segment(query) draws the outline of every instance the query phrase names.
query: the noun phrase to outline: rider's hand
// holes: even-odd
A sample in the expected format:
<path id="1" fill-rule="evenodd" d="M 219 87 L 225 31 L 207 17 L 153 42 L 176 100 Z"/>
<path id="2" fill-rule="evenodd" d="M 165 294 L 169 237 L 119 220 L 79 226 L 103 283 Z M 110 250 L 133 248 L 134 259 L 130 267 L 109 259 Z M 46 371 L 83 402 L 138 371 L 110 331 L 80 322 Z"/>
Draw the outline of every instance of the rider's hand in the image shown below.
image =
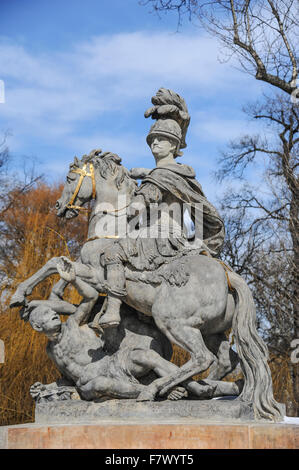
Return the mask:
<path id="1" fill-rule="evenodd" d="M 138 168 L 132 168 L 129 172 L 131 178 L 136 179 L 142 179 L 146 177 L 149 173 L 151 170 L 146 168 L 142 168 L 136 167 Z"/>

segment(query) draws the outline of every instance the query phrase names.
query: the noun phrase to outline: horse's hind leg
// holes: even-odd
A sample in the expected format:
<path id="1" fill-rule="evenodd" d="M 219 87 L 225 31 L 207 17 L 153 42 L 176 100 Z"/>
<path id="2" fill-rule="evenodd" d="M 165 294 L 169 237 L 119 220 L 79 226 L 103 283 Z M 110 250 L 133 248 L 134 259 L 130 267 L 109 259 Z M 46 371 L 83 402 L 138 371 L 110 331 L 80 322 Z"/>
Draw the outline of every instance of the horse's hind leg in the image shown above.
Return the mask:
<path id="1" fill-rule="evenodd" d="M 211 335 L 204 338 L 205 343 L 209 350 L 213 352 L 218 360 L 214 362 L 210 369 L 209 374 L 207 378 L 213 380 L 220 380 L 233 371 L 236 367 L 239 361 L 238 355 L 231 347 L 229 342 L 226 337 L 224 333 L 219 334 Z"/>
<path id="2" fill-rule="evenodd" d="M 200 331 L 196 326 L 195 316 L 192 323 L 192 319 L 180 318 L 175 315 L 172 317 L 166 309 L 164 309 L 164 315 L 160 308 L 157 313 L 153 307 L 153 316 L 157 326 L 168 338 L 172 342 L 183 348 L 190 353 L 191 359 L 179 369 L 177 373 L 173 375 L 159 379 L 159 386 L 160 394 L 163 395 L 167 393 L 170 389 L 182 382 L 199 373 L 204 371 L 209 368 L 216 358 L 212 352 L 207 349 Z"/>
<path id="3" fill-rule="evenodd" d="M 214 362 L 210 368 L 209 373 L 206 379 L 203 379 L 203 382 L 215 386 L 214 396 L 239 395 L 243 385 L 242 381 L 232 382 L 227 382 L 220 380 L 233 371 L 239 363 L 239 357 L 231 347 L 224 333 L 212 335 L 204 338 L 206 346 L 217 356 L 217 361 Z"/>

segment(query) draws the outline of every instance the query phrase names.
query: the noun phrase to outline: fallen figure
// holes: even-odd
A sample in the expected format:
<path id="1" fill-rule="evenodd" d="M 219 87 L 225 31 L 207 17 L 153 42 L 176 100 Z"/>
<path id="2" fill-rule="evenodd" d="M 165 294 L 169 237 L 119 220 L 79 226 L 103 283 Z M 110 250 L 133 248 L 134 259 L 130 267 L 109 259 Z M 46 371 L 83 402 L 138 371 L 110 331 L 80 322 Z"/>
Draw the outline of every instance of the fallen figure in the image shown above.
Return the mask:
<path id="1" fill-rule="evenodd" d="M 44 334 L 48 337 L 47 353 L 64 377 L 53 384 L 44 385 L 37 383 L 31 387 L 31 394 L 37 401 L 41 399 L 50 401 L 56 399 L 79 398 L 86 400 L 96 400 L 106 398 L 132 398 L 141 401 L 154 400 L 159 388 L 160 379 L 176 372 L 179 368 L 164 357 L 172 354 L 166 353 L 168 340 L 152 325 L 139 321 L 136 327 L 136 316 L 132 319 L 130 314 L 123 315 L 120 327 L 111 331 L 106 331 L 99 335 L 86 324 L 86 315 L 89 315 L 91 304 L 95 304 L 98 294 L 94 288 L 75 276 L 75 271 L 71 262 L 62 258 L 58 267 L 61 278 L 73 284 L 84 299 L 78 307 L 62 300 L 31 301 L 25 309 L 26 314 L 33 329 Z M 238 386 L 234 383 L 218 381 L 195 381 L 190 379 L 179 386 L 174 387 L 167 395 L 167 399 L 176 400 L 192 395 L 194 398 L 203 399 L 219 396 L 239 394 Z M 150 386 L 141 380 L 149 376 L 153 372 Z M 66 322 L 62 322 L 59 314 L 70 315 Z M 63 387 L 63 393 L 59 393 L 59 387 Z M 114 344 L 114 353 L 110 348 Z"/>

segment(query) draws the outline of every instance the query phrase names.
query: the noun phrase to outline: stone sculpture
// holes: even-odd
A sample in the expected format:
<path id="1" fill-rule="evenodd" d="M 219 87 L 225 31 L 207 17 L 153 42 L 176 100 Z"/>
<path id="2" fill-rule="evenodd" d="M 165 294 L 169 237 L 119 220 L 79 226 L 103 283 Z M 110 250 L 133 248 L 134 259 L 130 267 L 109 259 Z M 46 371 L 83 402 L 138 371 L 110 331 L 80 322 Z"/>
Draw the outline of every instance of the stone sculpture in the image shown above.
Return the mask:
<path id="1" fill-rule="evenodd" d="M 56 205 L 58 217 L 74 218 L 87 202 L 94 200 L 89 220 L 88 238 L 82 248 L 80 259 L 73 263 L 64 257 L 51 259 L 35 274 L 19 285 L 11 300 L 11 307 L 22 306 L 21 319 L 29 320 L 33 328 L 49 337 L 48 353 L 62 374 L 60 383 L 47 385 L 35 384 L 30 391 L 37 400 L 76 398 L 87 400 L 132 398 L 138 401 L 173 400 L 190 398 L 207 399 L 218 396 L 239 395 L 238 400 L 252 405 L 256 419 L 281 420 L 282 408 L 273 398 L 271 374 L 267 362 L 267 347 L 257 333 L 255 322 L 256 314 L 252 295 L 245 281 L 218 258 L 224 239 L 224 224 L 216 209 L 206 198 L 192 168 L 176 162 L 186 144 L 186 135 L 190 119 L 185 101 L 174 92 L 161 88 L 152 99 L 153 106 L 144 114 L 156 120 L 146 138 L 157 165 L 152 171 L 142 168 L 128 170 L 122 166 L 120 157 L 114 153 L 94 150 L 80 160 L 76 157 L 70 167 L 63 192 Z M 54 287 L 48 300 L 27 302 L 26 298 L 37 284 L 54 273 L 59 273 L 61 279 Z M 190 353 L 190 360 L 180 368 L 170 362 L 171 342 Z M 72 283 L 84 298 L 78 307 L 61 300 L 67 283 Z M 223 382 L 223 378 L 236 367 L 239 359 L 244 376 L 244 383 Z M 237 353 L 232 349 L 225 333 L 231 329 L 234 336 Z M 207 379 L 196 382 L 191 378 L 209 369 Z M 58 313 L 70 314 L 68 321 L 62 325 Z M 193 224 L 194 230 L 186 230 L 186 216 Z M 105 302 L 99 302 L 99 294 L 106 294 Z M 142 179 L 140 186 L 135 182 Z"/>

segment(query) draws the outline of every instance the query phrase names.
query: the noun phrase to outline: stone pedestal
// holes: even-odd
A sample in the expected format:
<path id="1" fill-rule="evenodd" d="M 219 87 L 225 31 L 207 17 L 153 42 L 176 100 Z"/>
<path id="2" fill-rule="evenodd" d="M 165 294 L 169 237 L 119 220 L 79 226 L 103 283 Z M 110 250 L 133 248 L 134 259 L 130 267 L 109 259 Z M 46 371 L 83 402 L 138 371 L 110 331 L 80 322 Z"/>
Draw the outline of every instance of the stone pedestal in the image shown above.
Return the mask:
<path id="1" fill-rule="evenodd" d="M 136 400 L 125 399 L 121 400 L 114 399 L 104 401 L 99 403 L 76 400 L 54 401 L 36 405 L 35 414 L 35 423 L 43 424 L 62 423 L 74 424 L 83 423 L 100 423 L 106 420 L 126 423 L 128 419 L 143 423 L 160 422 L 171 422 L 172 420 L 189 423 L 195 420 L 205 420 L 211 422 L 227 422 L 231 423 L 243 421 L 254 421 L 254 415 L 251 403 L 247 404 L 233 397 L 229 398 L 225 398 L 208 400 L 188 400 L 172 401 L 168 400 L 151 402 L 136 402 Z"/>
<path id="2" fill-rule="evenodd" d="M 112 400 L 101 403 L 93 403 L 78 401 L 69 401 L 53 402 L 37 405 L 36 410 L 36 420 L 34 424 L 0 427 L 0 448 L 17 449 L 278 449 L 290 449 L 299 448 L 299 425 L 283 423 L 254 422 L 251 407 L 236 400 L 181 401 L 173 403 L 168 401 L 149 403 L 137 403 L 133 400 Z"/>
<path id="3" fill-rule="evenodd" d="M 214 424 L 198 421 L 191 424 L 185 423 L 136 423 L 130 421 L 126 423 L 121 422 L 115 423 L 104 422 L 100 424 L 44 425 L 33 424 L 5 427 L 0 428 L 0 448 L 15 449 L 299 449 L 299 426 L 283 424 Z"/>

